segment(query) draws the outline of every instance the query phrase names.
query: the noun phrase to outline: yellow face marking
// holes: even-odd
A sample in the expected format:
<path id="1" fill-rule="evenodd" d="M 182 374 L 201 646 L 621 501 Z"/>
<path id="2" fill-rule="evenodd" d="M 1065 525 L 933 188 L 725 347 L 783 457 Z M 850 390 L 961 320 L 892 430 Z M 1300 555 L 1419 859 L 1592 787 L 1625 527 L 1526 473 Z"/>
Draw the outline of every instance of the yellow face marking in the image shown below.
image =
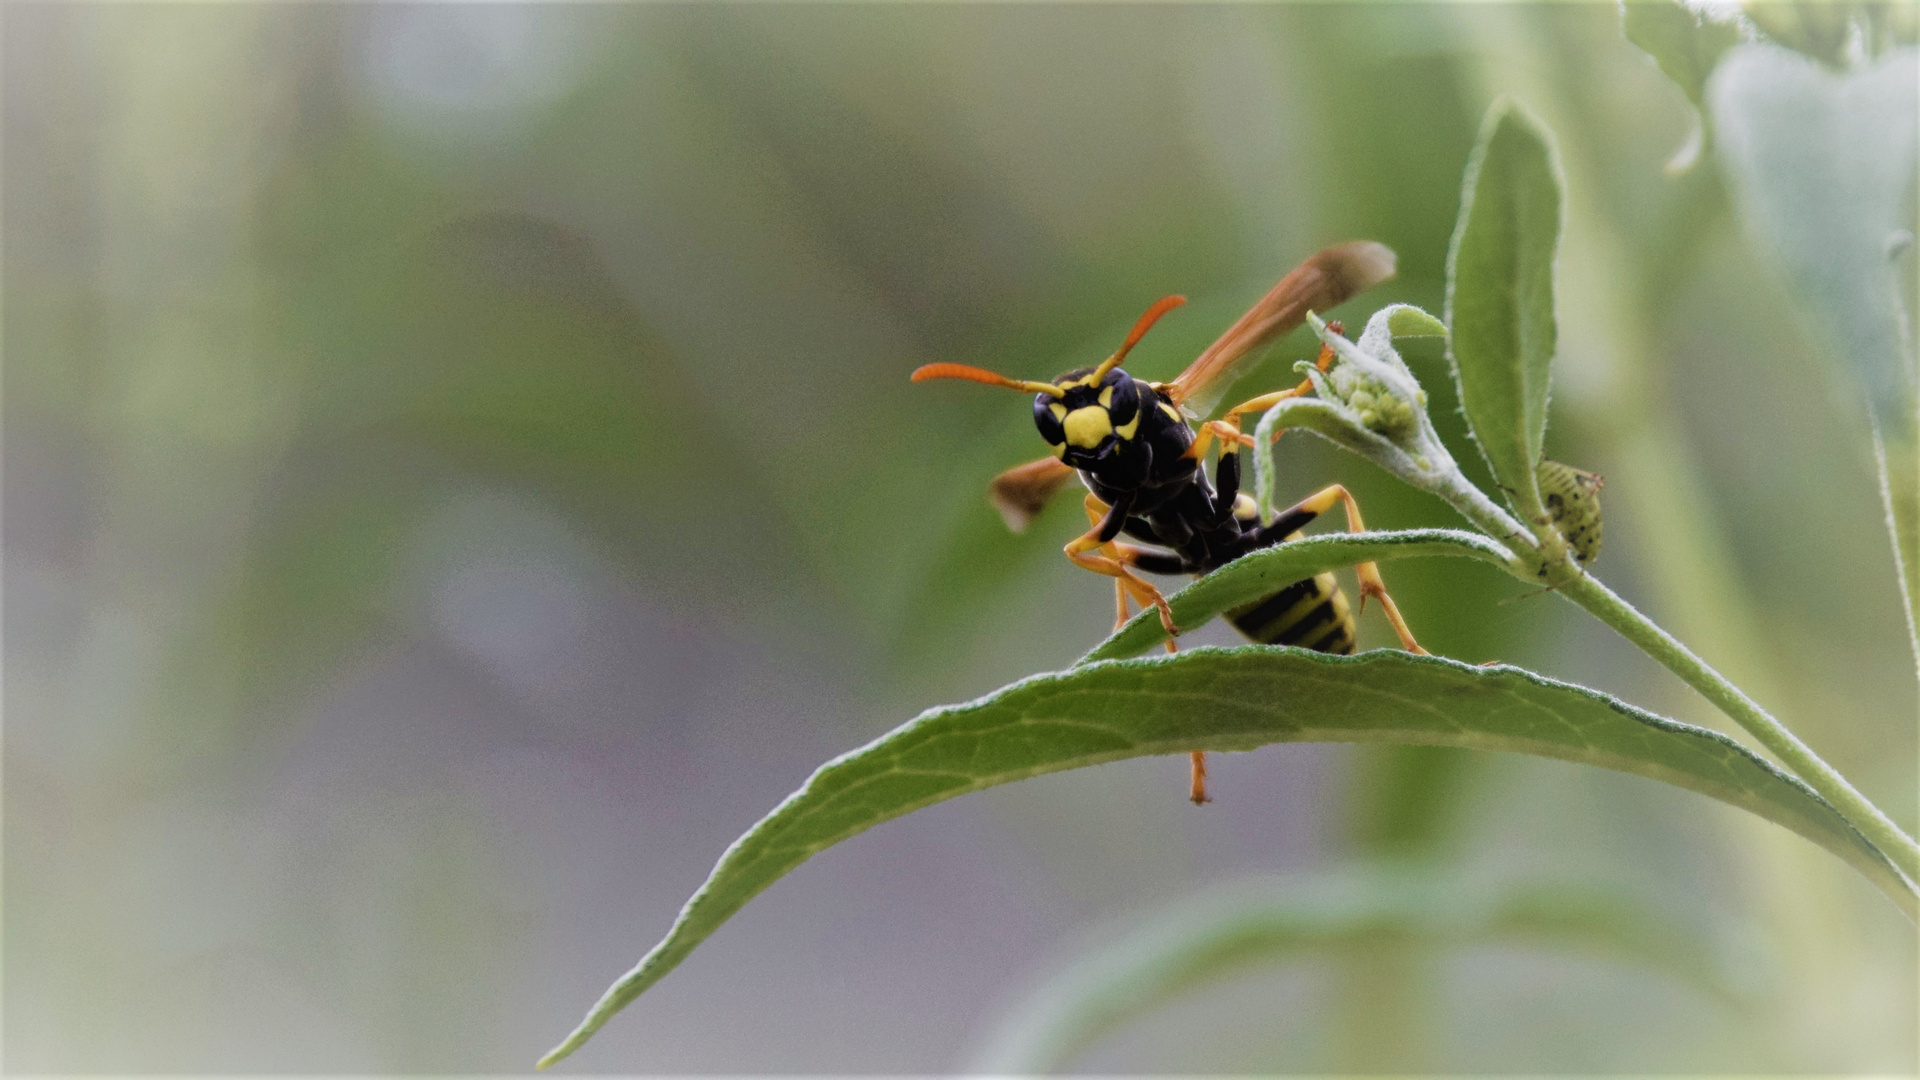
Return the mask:
<path id="1" fill-rule="evenodd" d="M 1110 417 L 1106 409 L 1096 406 L 1085 406 L 1068 413 L 1063 422 L 1068 443 L 1074 446 L 1089 449 L 1096 447 L 1104 438 L 1113 433 Z"/>
<path id="2" fill-rule="evenodd" d="M 1056 420 L 1063 420 L 1067 414 L 1067 410 L 1065 406 L 1057 402 L 1049 404 L 1049 408 Z"/>
<path id="3" fill-rule="evenodd" d="M 1099 396 L 1098 401 L 1101 406 L 1110 409 L 1112 405 L 1113 387 L 1109 386 L 1104 389 Z"/>
<path id="4" fill-rule="evenodd" d="M 1136 412 L 1135 418 L 1115 430 L 1115 434 L 1122 440 L 1132 440 L 1139 426 L 1141 414 Z"/>

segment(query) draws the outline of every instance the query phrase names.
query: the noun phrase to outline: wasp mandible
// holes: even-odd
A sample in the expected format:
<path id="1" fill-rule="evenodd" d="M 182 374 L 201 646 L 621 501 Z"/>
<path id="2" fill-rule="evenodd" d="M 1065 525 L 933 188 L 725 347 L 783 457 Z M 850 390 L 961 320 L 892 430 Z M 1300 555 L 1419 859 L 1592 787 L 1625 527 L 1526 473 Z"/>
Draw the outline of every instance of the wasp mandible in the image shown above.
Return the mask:
<path id="1" fill-rule="evenodd" d="M 1215 420 L 1204 420 L 1233 379 L 1264 347 L 1302 323 L 1308 311 L 1323 312 L 1394 274 L 1396 256 L 1382 244 L 1359 240 L 1327 248 L 1295 267 L 1170 383 L 1146 383 L 1121 369 L 1127 355 L 1161 316 L 1186 302 L 1183 296 L 1166 296 L 1141 316 L 1119 349 L 1096 367 L 1071 370 L 1048 382 L 1018 380 L 967 365 L 936 362 L 913 371 L 912 382 L 950 377 L 1034 393 L 1033 420 L 1053 454 L 1007 471 L 991 481 L 988 498 L 1017 532 L 1077 473 L 1085 486 L 1089 530 L 1066 545 L 1063 552 L 1077 565 L 1115 580 L 1117 627 L 1131 616 L 1130 604 L 1157 609 L 1172 652 L 1179 628 L 1161 591 L 1139 574 L 1206 574 L 1249 552 L 1290 539 L 1317 516 L 1343 503 L 1349 531 L 1365 530 L 1356 501 L 1342 485 L 1330 485 L 1262 523 L 1253 500 L 1240 492 L 1240 449 L 1256 442 L 1241 429 L 1241 418 L 1313 391 L 1310 382 L 1243 401 Z M 1251 640 L 1344 655 L 1355 650 L 1354 615 L 1332 573 L 1322 573 L 1227 612 L 1228 621 Z M 1405 650 L 1424 654 L 1385 588 L 1375 563 L 1355 566 L 1363 610 L 1367 597 L 1376 597 Z M 1204 752 L 1193 751 L 1191 798 L 1196 805 L 1208 801 Z M 1204 465 L 1214 441 L 1220 445 L 1211 483 Z M 1316 363 L 1325 372 L 1335 359 L 1324 346 Z M 1121 533 L 1153 547 L 1119 542 Z"/>

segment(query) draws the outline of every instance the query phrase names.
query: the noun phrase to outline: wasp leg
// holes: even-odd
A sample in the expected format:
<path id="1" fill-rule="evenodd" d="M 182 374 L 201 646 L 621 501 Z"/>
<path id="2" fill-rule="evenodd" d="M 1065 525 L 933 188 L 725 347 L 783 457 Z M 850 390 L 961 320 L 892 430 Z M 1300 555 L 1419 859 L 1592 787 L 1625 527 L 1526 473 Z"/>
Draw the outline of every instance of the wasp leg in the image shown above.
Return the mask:
<path id="1" fill-rule="evenodd" d="M 1116 617 L 1113 631 L 1118 632 L 1131 616 L 1128 592 L 1124 581 L 1116 576 L 1114 583 L 1116 600 Z M 1089 495 L 1086 505 L 1090 525 L 1097 527 L 1102 525 L 1103 519 L 1096 509 L 1094 499 Z M 1120 545 L 1111 543 L 1105 546 L 1110 550 L 1117 549 Z"/>
<path id="2" fill-rule="evenodd" d="M 1121 561 L 1130 566 L 1155 574 L 1170 575 L 1189 572 L 1192 568 L 1178 556 L 1168 553 L 1116 542 L 1112 545 Z"/>
<path id="3" fill-rule="evenodd" d="M 1303 380 L 1293 387 L 1249 399 L 1228 410 L 1220 420 L 1207 422 L 1196 435 L 1195 441 L 1187 454 L 1197 459 L 1204 454 L 1213 438 L 1219 437 L 1227 444 L 1222 453 L 1233 453 L 1239 445 L 1255 447 L 1256 441 L 1241 430 L 1240 419 L 1243 414 L 1264 411 L 1284 401 L 1312 393 L 1314 388 L 1311 380 Z M 1330 346 L 1323 345 L 1316 362 L 1317 369 L 1322 372 L 1328 371 L 1337 357 Z M 1334 333 L 1343 333 L 1343 325 L 1337 321 L 1327 324 Z"/>
<path id="4" fill-rule="evenodd" d="M 1158 589 L 1135 574 L 1120 557 L 1089 554 L 1093 549 L 1109 547 L 1118 534 L 1130 508 L 1125 501 L 1105 510 L 1104 516 L 1086 533 L 1067 544 L 1062 550 L 1071 561 L 1085 569 L 1116 579 L 1117 584 L 1127 592 L 1133 601 L 1143 608 L 1151 606 L 1158 610 L 1163 628 L 1171 638 L 1179 633 L 1168 604 Z M 1090 519 L 1099 513 L 1104 505 L 1090 493 L 1085 500 Z"/>
<path id="5" fill-rule="evenodd" d="M 1271 542 L 1268 537 L 1284 537 L 1332 508 L 1335 503 L 1344 503 L 1349 532 L 1365 532 L 1365 526 L 1356 502 L 1343 486 L 1336 484 L 1327 487 L 1280 513 L 1272 523 L 1261 530 L 1258 538 Z M 1421 655 L 1430 655 L 1418 644 L 1386 589 L 1376 563 L 1368 561 L 1356 565 L 1355 570 L 1361 592 L 1360 607 L 1363 613 L 1367 596 L 1377 597 L 1404 650 Z"/>
<path id="6" fill-rule="evenodd" d="M 1116 553 L 1116 560 L 1126 566 L 1138 566 L 1156 573 L 1176 573 L 1186 569 L 1181 559 L 1175 555 L 1111 541 L 1106 547 Z M 1204 751 L 1191 751 L 1190 799 L 1197 806 L 1211 801 L 1206 790 L 1207 769 Z M 1128 590 L 1123 579 L 1116 577 L 1116 631 L 1122 627 L 1130 617 Z M 1090 521 L 1097 526 L 1104 523 L 1097 510 L 1098 501 L 1088 496 L 1087 507 Z M 1170 630 L 1165 645 L 1169 653 L 1177 652 L 1177 643 Z M 1165 609 L 1162 605 L 1163 627 L 1166 622 Z"/>
<path id="7" fill-rule="evenodd" d="M 1176 573 L 1186 568 L 1176 555 L 1114 542 L 1111 546 L 1123 563 L 1144 568 L 1150 572 Z M 1206 787 L 1207 767 L 1204 751 L 1190 751 L 1190 800 L 1197 806 L 1210 802 Z M 1127 593 L 1122 583 L 1116 578 L 1117 630 L 1130 618 Z M 1177 652 L 1177 642 L 1170 636 L 1165 643 L 1168 653 Z"/>
<path id="8" fill-rule="evenodd" d="M 1182 456 L 1197 461 L 1203 459 L 1214 438 L 1220 437 L 1226 445 L 1221 452 L 1228 453 L 1236 451 L 1241 444 L 1252 448 L 1255 441 L 1252 437 L 1244 434 L 1235 426 L 1219 421 L 1208 421 L 1199 426 L 1195 439 Z"/>
<path id="9" fill-rule="evenodd" d="M 1123 565 L 1145 570 L 1150 573 L 1167 574 L 1180 573 L 1187 568 L 1183 560 L 1171 553 L 1151 550 L 1124 543 L 1114 542 L 1106 546 Z M 1119 601 L 1121 614 L 1115 630 L 1131 616 L 1125 607 L 1125 587 L 1116 579 L 1116 590 L 1120 597 Z M 1178 646 L 1175 637 L 1169 636 L 1165 642 L 1166 651 L 1171 653 L 1177 652 Z"/>

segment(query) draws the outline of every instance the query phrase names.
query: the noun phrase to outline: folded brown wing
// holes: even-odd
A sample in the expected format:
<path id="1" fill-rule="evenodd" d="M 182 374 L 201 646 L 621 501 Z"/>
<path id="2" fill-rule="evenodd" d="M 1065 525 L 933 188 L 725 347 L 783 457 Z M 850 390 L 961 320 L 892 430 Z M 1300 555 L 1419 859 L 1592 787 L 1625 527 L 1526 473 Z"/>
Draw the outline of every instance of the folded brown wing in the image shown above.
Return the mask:
<path id="1" fill-rule="evenodd" d="M 1016 533 L 1023 532 L 1032 518 L 1040 512 L 1054 495 L 1074 477 L 1076 471 L 1055 457 L 1050 456 L 1005 471 L 990 482 L 988 500 L 1000 514 L 1010 530 Z"/>
<path id="2" fill-rule="evenodd" d="M 1271 291 L 1235 322 L 1168 386 L 1173 399 L 1195 415 L 1207 416 L 1234 382 L 1238 368 L 1267 345 L 1304 322 L 1307 311 L 1322 313 L 1395 274 L 1396 258 L 1392 250 L 1374 241 L 1353 241 L 1329 247 L 1308 258 L 1279 281 Z"/>

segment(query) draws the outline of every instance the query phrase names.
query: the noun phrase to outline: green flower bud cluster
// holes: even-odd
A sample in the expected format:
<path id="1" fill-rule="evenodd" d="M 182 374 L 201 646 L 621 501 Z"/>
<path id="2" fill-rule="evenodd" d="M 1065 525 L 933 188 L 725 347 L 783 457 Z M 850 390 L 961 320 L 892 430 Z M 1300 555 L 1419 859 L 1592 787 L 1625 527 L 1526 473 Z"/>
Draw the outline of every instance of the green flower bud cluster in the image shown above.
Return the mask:
<path id="1" fill-rule="evenodd" d="M 1337 399 L 1349 407 L 1365 427 L 1390 438 L 1396 438 L 1408 434 L 1417 422 L 1417 409 L 1426 407 L 1424 390 L 1416 391 L 1416 402 L 1409 402 L 1380 379 L 1370 375 L 1349 362 L 1340 362 L 1328 374 L 1328 383 Z"/>
<path id="2" fill-rule="evenodd" d="M 1308 430 L 1365 457 L 1413 485 L 1451 499 L 1470 487 L 1433 429 L 1427 414 L 1428 397 L 1395 348 L 1396 339 L 1444 338 L 1445 326 L 1426 313 L 1407 305 L 1393 305 L 1372 315 L 1358 341 L 1348 339 L 1310 311 L 1305 318 L 1334 359 L 1323 373 L 1315 362 L 1296 365 L 1313 387 L 1314 394 L 1282 401 L 1264 414 L 1255 432 L 1256 445 L 1267 446 L 1284 427 Z M 1270 454 L 1254 455 L 1255 490 L 1260 493 L 1263 515 L 1271 504 L 1272 472 Z"/>

